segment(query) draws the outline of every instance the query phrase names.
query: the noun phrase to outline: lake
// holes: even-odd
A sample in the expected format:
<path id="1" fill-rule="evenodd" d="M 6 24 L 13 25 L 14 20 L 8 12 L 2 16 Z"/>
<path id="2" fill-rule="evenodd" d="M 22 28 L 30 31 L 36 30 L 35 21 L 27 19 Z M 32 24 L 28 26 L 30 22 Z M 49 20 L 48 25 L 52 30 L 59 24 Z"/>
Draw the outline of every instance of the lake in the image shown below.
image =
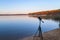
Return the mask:
<path id="1" fill-rule="evenodd" d="M 24 16 L 0 16 L 0 40 L 18 40 L 29 36 L 33 36 L 37 30 L 39 26 L 39 22 L 38 18 L 34 17 Z M 46 32 L 51 31 L 49 30 L 53 30 L 59 28 L 59 21 L 57 21 L 50 19 L 43 19 L 41 20 L 45 22 L 43 24 L 41 21 L 41 28 L 43 33 Z"/>

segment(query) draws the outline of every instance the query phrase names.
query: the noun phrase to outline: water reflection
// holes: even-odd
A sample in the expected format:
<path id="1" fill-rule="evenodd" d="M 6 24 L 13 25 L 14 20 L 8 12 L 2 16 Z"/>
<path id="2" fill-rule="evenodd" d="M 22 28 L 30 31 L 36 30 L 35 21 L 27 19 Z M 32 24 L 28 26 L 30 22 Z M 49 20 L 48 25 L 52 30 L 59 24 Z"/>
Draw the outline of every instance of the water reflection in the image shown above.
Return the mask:
<path id="1" fill-rule="evenodd" d="M 60 18 L 54 18 L 51 20 L 57 21 L 59 24 L 58 23 L 59 27 L 60 28 Z"/>
<path id="2" fill-rule="evenodd" d="M 4 16 L 0 17 L 0 40 L 18 40 L 22 38 L 23 38 L 34 35 L 34 34 L 38 28 L 39 26 L 39 20 L 35 17 L 21 16 L 5 16 L 3 17 Z M 51 19 L 41 19 L 45 22 L 43 23 L 41 23 L 41 28 L 42 32 L 46 32 L 52 30 L 59 28 L 58 23 L 59 25 L 59 22 Z"/>

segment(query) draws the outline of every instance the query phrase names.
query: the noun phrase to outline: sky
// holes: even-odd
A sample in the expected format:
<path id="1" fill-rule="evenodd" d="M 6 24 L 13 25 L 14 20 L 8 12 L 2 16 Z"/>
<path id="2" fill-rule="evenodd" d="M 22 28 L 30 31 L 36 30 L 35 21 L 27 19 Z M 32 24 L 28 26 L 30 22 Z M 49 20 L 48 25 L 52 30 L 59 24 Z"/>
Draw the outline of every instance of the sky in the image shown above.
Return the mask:
<path id="1" fill-rule="evenodd" d="M 12 13 L 10 12 L 15 13 L 28 13 L 33 12 L 42 11 L 49 10 L 60 9 L 60 0 L 0 0 L 0 13 L 6 13 L 4 12 Z"/>

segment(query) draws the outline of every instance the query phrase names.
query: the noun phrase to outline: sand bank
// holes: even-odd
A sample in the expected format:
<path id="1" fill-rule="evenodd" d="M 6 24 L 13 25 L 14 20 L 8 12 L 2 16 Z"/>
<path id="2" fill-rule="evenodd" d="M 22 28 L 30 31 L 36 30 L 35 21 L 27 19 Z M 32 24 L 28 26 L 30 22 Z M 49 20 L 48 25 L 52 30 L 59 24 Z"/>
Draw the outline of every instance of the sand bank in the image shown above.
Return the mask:
<path id="1" fill-rule="evenodd" d="M 60 40 L 60 29 L 57 29 L 53 30 L 43 33 L 43 40 Z M 33 40 L 33 36 L 29 37 L 27 37 L 21 40 Z"/>

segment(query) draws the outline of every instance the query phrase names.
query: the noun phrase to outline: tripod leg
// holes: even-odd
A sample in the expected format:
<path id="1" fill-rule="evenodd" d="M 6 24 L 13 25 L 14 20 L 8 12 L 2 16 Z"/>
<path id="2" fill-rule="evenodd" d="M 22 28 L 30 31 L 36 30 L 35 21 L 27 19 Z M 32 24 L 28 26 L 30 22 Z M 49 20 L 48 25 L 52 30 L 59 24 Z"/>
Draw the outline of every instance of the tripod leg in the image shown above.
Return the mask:
<path id="1" fill-rule="evenodd" d="M 39 36 L 41 40 L 43 40 L 43 37 L 41 27 L 39 25 L 38 32 L 39 30 L 38 38 Z"/>
<path id="2" fill-rule="evenodd" d="M 33 37 L 33 40 L 37 40 L 36 37 L 36 36 L 38 32 L 38 29 Z"/>

